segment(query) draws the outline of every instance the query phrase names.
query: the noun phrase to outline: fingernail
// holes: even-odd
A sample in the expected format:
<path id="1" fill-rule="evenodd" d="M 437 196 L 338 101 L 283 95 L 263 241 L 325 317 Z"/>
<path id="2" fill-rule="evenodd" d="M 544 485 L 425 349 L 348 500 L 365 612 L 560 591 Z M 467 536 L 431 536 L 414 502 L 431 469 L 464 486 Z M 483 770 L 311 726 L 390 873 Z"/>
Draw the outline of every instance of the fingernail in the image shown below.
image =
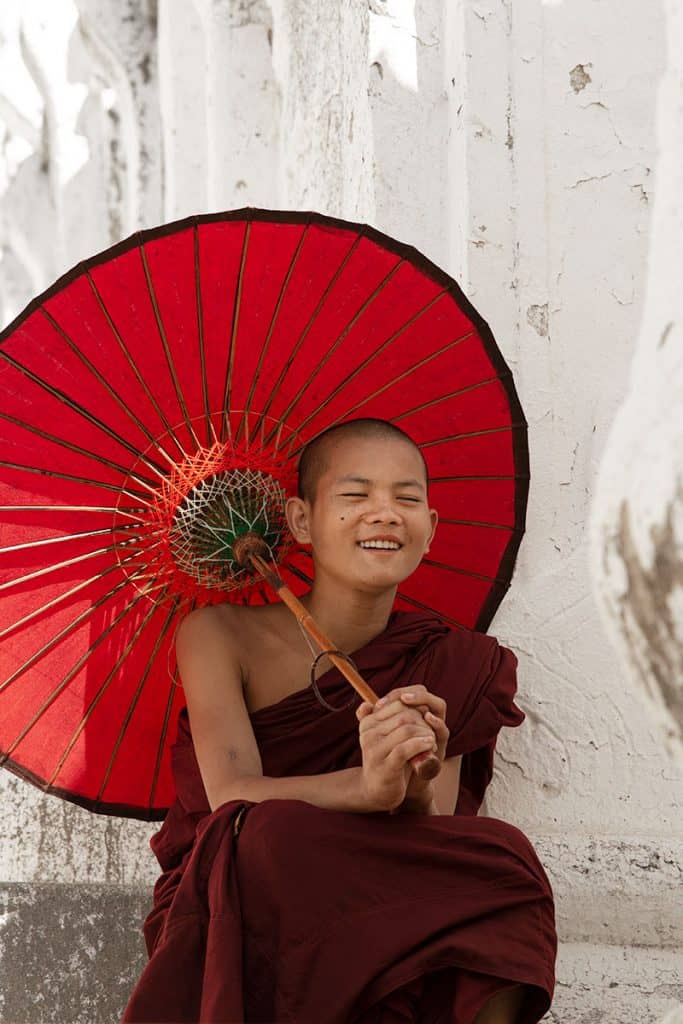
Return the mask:
<path id="1" fill-rule="evenodd" d="M 376 707 L 380 707 L 384 705 L 384 699 L 379 699 L 375 704 L 374 706 Z"/>
<path id="2" fill-rule="evenodd" d="M 403 693 L 402 696 L 403 697 L 407 699 L 411 700 L 415 698 L 415 694 L 413 693 Z"/>

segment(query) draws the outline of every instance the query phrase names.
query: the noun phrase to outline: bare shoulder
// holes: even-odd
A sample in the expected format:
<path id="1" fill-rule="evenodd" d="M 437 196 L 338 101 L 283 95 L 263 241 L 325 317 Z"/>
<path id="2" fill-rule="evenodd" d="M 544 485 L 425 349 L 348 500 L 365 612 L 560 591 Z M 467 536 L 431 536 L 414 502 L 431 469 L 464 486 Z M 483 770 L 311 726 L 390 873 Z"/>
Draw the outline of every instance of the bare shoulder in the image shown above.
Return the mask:
<path id="1" fill-rule="evenodd" d="M 256 637 L 263 643 L 264 629 L 267 634 L 273 612 L 270 606 L 242 606 L 226 602 L 195 609 L 184 616 L 177 630 L 176 643 L 178 651 L 208 643 L 212 648 L 218 646 L 225 651 L 229 650 L 232 661 L 238 665 L 244 687 L 249 677 L 249 652 L 254 650 Z"/>
<path id="2" fill-rule="evenodd" d="M 207 605 L 202 607 L 196 608 L 185 614 L 181 621 L 181 624 L 190 623 L 199 623 L 199 622 L 216 625 L 225 619 L 227 621 L 230 617 L 230 605 L 224 604 Z"/>
<path id="3" fill-rule="evenodd" d="M 231 641 L 235 639 L 238 633 L 235 616 L 231 605 L 225 604 L 209 605 L 193 609 L 182 618 L 177 631 L 177 638 L 182 644 L 200 637 L 206 637 L 213 634 L 223 637 L 228 636 Z"/>

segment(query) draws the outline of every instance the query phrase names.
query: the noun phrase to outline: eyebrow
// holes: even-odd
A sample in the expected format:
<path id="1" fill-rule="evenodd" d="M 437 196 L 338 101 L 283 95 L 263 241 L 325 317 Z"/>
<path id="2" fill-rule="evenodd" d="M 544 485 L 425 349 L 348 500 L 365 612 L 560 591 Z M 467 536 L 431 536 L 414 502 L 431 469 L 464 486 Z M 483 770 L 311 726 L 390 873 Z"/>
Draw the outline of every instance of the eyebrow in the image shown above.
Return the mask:
<path id="1" fill-rule="evenodd" d="M 368 485 L 373 482 L 369 479 L 354 475 L 345 475 L 335 480 L 335 486 L 344 482 L 353 482 Z M 416 479 L 412 478 L 394 483 L 393 487 L 403 487 L 414 486 L 424 491 L 424 486 Z"/>

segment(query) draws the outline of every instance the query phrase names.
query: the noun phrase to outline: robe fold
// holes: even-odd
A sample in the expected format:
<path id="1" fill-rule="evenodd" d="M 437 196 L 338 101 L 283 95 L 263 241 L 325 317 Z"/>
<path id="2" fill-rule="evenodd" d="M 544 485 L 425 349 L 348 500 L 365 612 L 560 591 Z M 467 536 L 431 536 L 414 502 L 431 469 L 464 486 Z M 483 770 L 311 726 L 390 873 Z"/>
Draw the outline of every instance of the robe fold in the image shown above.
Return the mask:
<path id="1" fill-rule="evenodd" d="M 395 610 L 384 632 L 351 655 L 359 670 L 379 696 L 399 686 L 421 683 L 447 701 L 446 720 L 450 733 L 445 757 L 462 754 L 460 789 L 454 813 L 434 815 L 343 812 L 292 799 L 228 800 L 211 812 L 195 756 L 186 706 L 181 709 L 171 761 L 177 796 L 150 845 L 162 869 L 143 931 L 149 959 L 126 1005 L 121 1024 L 264 1022 L 271 1024 L 363 1024 L 368 1021 L 413 1020 L 422 1024 L 469 1024 L 492 994 L 519 982 L 527 985 L 520 1024 L 536 1024 L 552 1005 L 557 945 L 553 892 L 541 862 L 526 835 L 505 820 L 476 816 L 493 773 L 494 748 L 500 728 L 520 726 L 526 715 L 515 705 L 517 657 L 490 635 L 464 629 L 453 630 L 432 613 Z M 309 685 L 250 715 L 265 776 L 320 774 L 362 764 L 355 700 L 339 713 L 323 707 Z M 353 691 L 334 666 L 316 681 L 321 694 L 336 708 L 348 703 Z M 407 1016 L 391 1013 L 392 999 L 413 1002 Z"/>

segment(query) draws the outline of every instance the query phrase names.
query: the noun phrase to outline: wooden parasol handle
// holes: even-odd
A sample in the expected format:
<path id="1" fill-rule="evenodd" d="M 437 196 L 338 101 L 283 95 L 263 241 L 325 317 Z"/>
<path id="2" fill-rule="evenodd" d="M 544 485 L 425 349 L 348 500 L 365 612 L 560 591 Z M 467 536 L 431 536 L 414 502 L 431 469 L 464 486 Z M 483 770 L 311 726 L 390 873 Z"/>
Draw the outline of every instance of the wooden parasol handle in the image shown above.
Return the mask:
<path id="1" fill-rule="evenodd" d="M 328 651 L 328 657 L 365 701 L 374 705 L 379 699 L 377 695 L 352 665 L 329 649 L 333 647 L 331 642 L 320 629 L 310 614 L 278 575 L 260 555 L 250 552 L 248 559 L 296 616 L 301 625 L 321 648 Z M 428 781 L 436 777 L 441 769 L 441 763 L 438 757 L 431 752 L 417 754 L 409 760 L 416 775 L 423 781 Z"/>

